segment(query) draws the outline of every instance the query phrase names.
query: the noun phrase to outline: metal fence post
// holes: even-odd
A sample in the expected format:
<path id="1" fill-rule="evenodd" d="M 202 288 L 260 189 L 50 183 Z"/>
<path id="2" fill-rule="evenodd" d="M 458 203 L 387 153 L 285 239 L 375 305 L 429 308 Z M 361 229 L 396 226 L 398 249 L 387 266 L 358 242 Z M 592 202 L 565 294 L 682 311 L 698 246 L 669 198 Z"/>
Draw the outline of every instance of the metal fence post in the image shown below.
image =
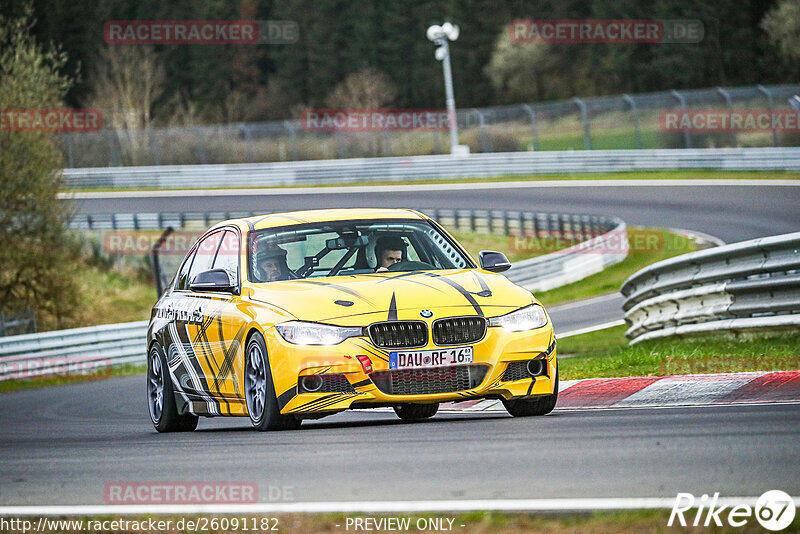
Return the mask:
<path id="1" fill-rule="evenodd" d="M 239 126 L 240 130 L 242 131 L 244 140 L 245 140 L 247 153 L 249 163 L 254 163 L 254 155 L 253 151 L 251 134 L 250 129 L 248 124 L 244 123 L 240 123 Z"/>
<path id="2" fill-rule="evenodd" d="M 622 98 L 630 107 L 631 111 L 631 115 L 634 126 L 634 131 L 635 141 L 637 149 L 642 149 L 643 145 L 641 135 L 638 108 L 634 100 L 631 96 L 627 94 L 623 94 Z"/>
<path id="3" fill-rule="evenodd" d="M 299 160 L 297 134 L 295 126 L 292 122 L 287 120 L 283 122 L 284 126 L 288 131 L 290 136 L 290 140 L 292 148 L 292 158 L 295 162 Z"/>
<path id="4" fill-rule="evenodd" d="M 590 126 L 588 114 L 588 110 L 586 105 L 579 97 L 574 97 L 570 100 L 579 108 L 581 115 L 581 119 L 583 124 L 584 134 L 584 144 L 586 150 L 592 150 L 591 137 Z"/>
<path id="5" fill-rule="evenodd" d="M 774 105 L 773 96 L 770 90 L 762 85 L 757 85 L 757 89 L 766 96 L 767 100 L 767 106 L 769 111 L 772 112 Z M 774 124 L 771 120 L 771 127 L 773 143 L 773 146 L 778 147 L 778 139 L 777 132 L 775 128 Z"/>
<path id="6" fill-rule="evenodd" d="M 477 108 L 473 108 L 471 111 L 475 114 L 478 120 L 480 140 L 481 142 L 481 148 L 482 152 L 487 153 L 492 152 L 492 147 L 487 136 L 485 129 L 485 121 L 484 116 Z"/>
<path id="7" fill-rule="evenodd" d="M 731 123 L 733 115 L 733 108 L 732 101 L 728 92 L 721 87 L 717 87 L 716 90 L 724 99 L 729 110 L 729 123 L 731 126 L 731 133 L 730 131 L 732 147 L 737 147 L 738 145 L 737 137 Z"/>
<path id="8" fill-rule="evenodd" d="M 160 149 L 157 138 L 156 134 L 152 128 L 148 128 L 147 130 L 151 143 L 151 148 L 153 155 L 154 165 L 161 165 L 161 158 Z"/>
<path id="9" fill-rule="evenodd" d="M 121 166 L 119 151 L 116 149 L 115 142 L 116 139 L 115 132 L 111 130 L 106 130 L 106 139 L 108 144 L 110 161 L 110 166 Z M 131 163 L 134 164 L 133 160 Z"/>
<path id="10" fill-rule="evenodd" d="M 530 120 L 531 124 L 531 130 L 532 144 L 534 151 L 539 151 L 538 126 L 537 128 L 536 112 L 527 104 L 522 104 L 521 107 L 527 114 Z"/>
<path id="11" fill-rule="evenodd" d="M 74 151 L 74 143 L 71 133 L 65 133 L 60 136 L 65 140 L 67 152 L 67 160 L 70 168 L 75 168 Z"/>
<path id="12" fill-rule="evenodd" d="M 153 268 L 157 291 L 157 297 L 160 298 L 164 289 L 161 274 L 159 259 L 159 253 L 160 249 L 166 241 L 167 237 L 175 230 L 170 225 L 162 234 L 157 242 L 153 246 L 151 252 L 153 264 Z"/>
<path id="13" fill-rule="evenodd" d="M 199 150 L 201 157 L 201 163 L 206 165 L 208 161 L 207 157 L 207 153 L 205 145 L 205 138 L 203 130 L 198 127 L 193 128 L 197 134 L 198 138 L 198 142 Z"/>
<path id="14" fill-rule="evenodd" d="M 685 98 L 676 90 L 673 90 L 670 92 L 673 97 L 677 99 L 680 104 L 683 111 L 687 113 L 687 106 Z M 691 148 L 691 141 L 690 134 L 688 130 L 683 132 L 684 140 L 684 148 Z"/>

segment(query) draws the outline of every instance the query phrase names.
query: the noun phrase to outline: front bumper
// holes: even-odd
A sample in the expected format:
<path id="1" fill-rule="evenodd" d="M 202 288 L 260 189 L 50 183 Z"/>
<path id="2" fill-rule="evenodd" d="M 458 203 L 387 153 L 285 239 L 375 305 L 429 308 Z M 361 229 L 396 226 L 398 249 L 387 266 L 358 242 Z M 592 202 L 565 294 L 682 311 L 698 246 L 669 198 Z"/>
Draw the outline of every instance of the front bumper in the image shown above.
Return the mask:
<path id="1" fill-rule="evenodd" d="M 458 401 L 481 398 L 502 398 L 507 399 L 552 394 L 556 375 L 556 350 L 552 326 L 549 322 L 544 327 L 530 331 L 510 333 L 499 327 L 490 327 L 482 340 L 473 344 L 473 366 L 487 366 L 485 374 L 475 386 L 437 394 L 433 387 L 420 394 L 388 394 L 376 385 L 377 376 L 388 370 L 389 350 L 376 348 L 367 337 L 351 338 L 336 346 L 304 346 L 289 344 L 273 328 L 266 337 L 269 355 L 281 355 L 280 359 L 271 356 L 270 362 L 281 414 L 312 414 L 337 412 L 353 407 L 371 407 L 392 405 L 402 403 L 424 403 Z M 301 376 L 343 374 L 352 387 L 347 391 L 318 393 L 300 392 L 298 381 Z M 545 363 L 543 375 L 510 381 L 502 380 L 509 363 L 541 358 Z M 372 373 L 367 374 L 358 359 L 358 355 L 368 355 L 372 364 Z M 433 350 L 443 348 L 431 344 L 416 350 Z M 453 368 L 443 367 L 434 368 L 448 373 Z M 416 388 L 425 391 L 424 384 Z"/>

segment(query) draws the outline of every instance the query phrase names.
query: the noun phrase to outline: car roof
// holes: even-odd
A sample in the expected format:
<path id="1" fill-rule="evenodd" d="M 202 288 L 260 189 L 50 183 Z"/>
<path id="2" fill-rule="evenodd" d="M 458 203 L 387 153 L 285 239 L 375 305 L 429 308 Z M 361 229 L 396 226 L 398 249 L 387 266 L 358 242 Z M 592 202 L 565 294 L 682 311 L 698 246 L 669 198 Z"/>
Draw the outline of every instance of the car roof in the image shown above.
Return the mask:
<path id="1" fill-rule="evenodd" d="M 422 220 L 427 219 L 424 215 L 413 210 L 407 209 L 365 208 L 339 208 L 335 209 L 327 209 L 296 211 L 267 214 L 237 219 L 231 219 L 217 224 L 214 228 L 224 226 L 236 225 L 242 229 L 257 230 L 290 225 L 320 222 L 374 219 L 415 219 Z"/>

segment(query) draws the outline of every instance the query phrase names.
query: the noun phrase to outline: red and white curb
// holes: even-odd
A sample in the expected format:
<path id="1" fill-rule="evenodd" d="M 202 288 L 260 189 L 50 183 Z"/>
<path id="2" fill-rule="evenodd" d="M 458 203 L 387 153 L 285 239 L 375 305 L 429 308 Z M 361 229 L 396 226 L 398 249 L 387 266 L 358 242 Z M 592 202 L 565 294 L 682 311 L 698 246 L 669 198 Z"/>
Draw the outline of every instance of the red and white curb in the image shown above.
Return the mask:
<path id="1" fill-rule="evenodd" d="M 556 409 L 589 408 L 610 408 L 714 405 L 750 403 L 800 402 L 800 371 L 764 372 L 682 375 L 655 377 L 597 378 L 561 382 L 559 396 Z M 506 411 L 499 400 L 478 400 L 442 404 L 439 411 L 443 413 L 452 412 L 487 412 Z"/>

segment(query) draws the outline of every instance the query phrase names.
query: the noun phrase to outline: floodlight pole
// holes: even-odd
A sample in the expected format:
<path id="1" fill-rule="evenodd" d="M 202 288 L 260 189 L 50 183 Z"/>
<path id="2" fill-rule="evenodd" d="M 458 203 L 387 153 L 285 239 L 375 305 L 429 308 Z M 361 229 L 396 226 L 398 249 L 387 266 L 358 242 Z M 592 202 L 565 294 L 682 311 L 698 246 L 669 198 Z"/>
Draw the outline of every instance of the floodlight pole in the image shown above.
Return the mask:
<path id="1" fill-rule="evenodd" d="M 446 104 L 448 112 L 451 147 L 451 153 L 455 152 L 458 145 L 458 135 L 454 94 L 449 49 L 448 39 L 445 37 L 437 40 L 436 44 L 442 47 L 444 51 L 444 56 L 442 60 L 444 76 L 446 96 Z"/>

